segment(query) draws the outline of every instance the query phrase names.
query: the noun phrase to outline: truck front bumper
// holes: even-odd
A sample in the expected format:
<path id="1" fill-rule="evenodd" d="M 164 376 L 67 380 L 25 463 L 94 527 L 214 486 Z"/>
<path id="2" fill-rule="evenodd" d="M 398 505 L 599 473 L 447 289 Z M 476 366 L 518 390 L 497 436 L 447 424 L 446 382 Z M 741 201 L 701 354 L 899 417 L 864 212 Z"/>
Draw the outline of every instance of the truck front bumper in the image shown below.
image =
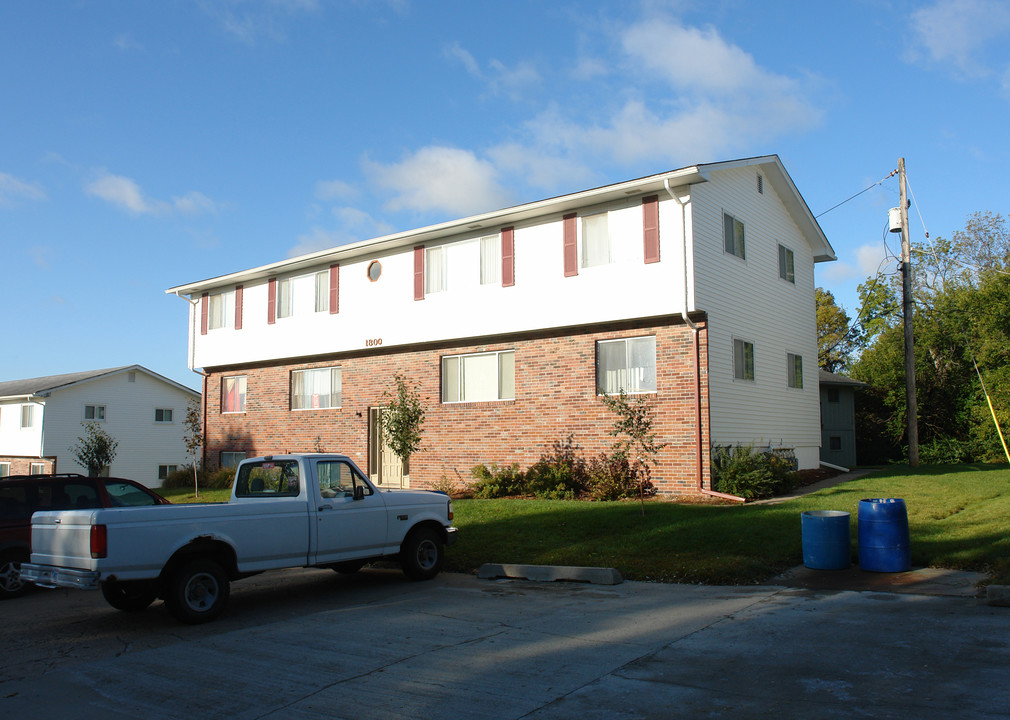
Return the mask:
<path id="1" fill-rule="evenodd" d="M 23 579 L 44 587 L 69 587 L 83 589 L 95 589 L 99 587 L 100 572 L 93 571 L 23 563 L 21 567 L 21 575 Z"/>
<path id="2" fill-rule="evenodd" d="M 455 527 L 450 526 L 450 527 L 445 528 L 446 534 L 446 546 L 450 546 L 456 543 L 458 539 L 458 529 Z"/>

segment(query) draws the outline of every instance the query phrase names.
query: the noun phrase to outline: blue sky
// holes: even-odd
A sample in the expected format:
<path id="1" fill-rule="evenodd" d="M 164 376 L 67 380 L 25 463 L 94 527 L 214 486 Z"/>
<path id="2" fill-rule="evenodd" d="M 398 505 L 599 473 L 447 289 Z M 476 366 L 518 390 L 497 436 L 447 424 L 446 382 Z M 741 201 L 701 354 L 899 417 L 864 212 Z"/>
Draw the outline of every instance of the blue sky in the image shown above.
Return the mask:
<path id="1" fill-rule="evenodd" d="M 421 2 L 414 0 L 82 0 L 0 4 L 0 231 L 4 308 L 0 380 L 138 363 L 195 388 L 199 378 L 186 369 L 187 305 L 164 289 L 337 245 L 695 164 L 777 153 L 816 216 L 871 185 L 874 189 L 818 218 L 840 260 L 818 266 L 817 279 L 855 316 L 857 285 L 881 265 L 893 272 L 897 236 L 886 237 L 887 208 L 898 204 L 898 180 L 886 177 L 904 156 L 913 195 L 912 238 L 950 236 L 976 210 L 1006 213 L 1010 87 L 1010 3 L 991 0 L 764 2 L 725 0 L 653 2 Z"/>

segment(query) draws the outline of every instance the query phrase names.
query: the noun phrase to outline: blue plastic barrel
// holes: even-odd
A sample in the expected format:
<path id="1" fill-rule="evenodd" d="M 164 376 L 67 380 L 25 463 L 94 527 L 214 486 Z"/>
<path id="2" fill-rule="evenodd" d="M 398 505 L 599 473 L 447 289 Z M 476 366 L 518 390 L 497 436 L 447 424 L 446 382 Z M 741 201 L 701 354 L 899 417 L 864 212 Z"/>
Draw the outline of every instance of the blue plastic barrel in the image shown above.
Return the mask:
<path id="1" fill-rule="evenodd" d="M 803 561 L 806 568 L 824 570 L 835 570 L 849 568 L 851 556 L 850 543 L 850 513 L 841 511 L 806 511 L 801 513 Z"/>
<path id="2" fill-rule="evenodd" d="M 859 565 L 862 570 L 881 572 L 901 572 L 909 570 L 911 566 L 909 530 L 906 506 L 903 499 L 888 498 L 884 499 L 861 499 L 858 508 L 858 545 Z"/>

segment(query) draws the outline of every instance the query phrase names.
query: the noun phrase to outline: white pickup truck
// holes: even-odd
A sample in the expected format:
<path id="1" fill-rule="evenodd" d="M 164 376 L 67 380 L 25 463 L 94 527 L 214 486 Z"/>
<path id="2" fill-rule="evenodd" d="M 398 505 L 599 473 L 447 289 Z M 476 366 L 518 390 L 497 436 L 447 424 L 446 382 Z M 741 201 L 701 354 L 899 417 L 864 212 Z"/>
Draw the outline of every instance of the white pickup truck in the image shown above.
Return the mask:
<path id="1" fill-rule="evenodd" d="M 419 581 L 436 576 L 442 567 L 445 547 L 456 541 L 452 503 L 446 494 L 430 491 L 378 490 L 347 456 L 327 454 L 295 454 L 246 459 L 238 466 L 230 502 L 222 503 L 36 512 L 32 519 L 32 561 L 22 565 L 22 577 L 47 587 L 101 588 L 105 599 L 118 610 L 141 610 L 160 597 L 179 620 L 197 624 L 214 619 L 226 606 L 231 581 L 272 569 L 310 566 L 331 568 L 342 573 L 355 572 L 370 560 L 397 557 L 406 576 Z"/>

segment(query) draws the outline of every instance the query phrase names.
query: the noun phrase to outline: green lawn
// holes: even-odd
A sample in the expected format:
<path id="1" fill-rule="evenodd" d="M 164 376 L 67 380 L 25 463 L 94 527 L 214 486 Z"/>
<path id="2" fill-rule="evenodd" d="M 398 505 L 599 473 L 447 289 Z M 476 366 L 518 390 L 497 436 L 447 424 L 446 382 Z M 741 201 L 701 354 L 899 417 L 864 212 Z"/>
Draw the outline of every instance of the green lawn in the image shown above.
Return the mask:
<path id="1" fill-rule="evenodd" d="M 1010 582 L 1010 469 L 1004 466 L 933 466 L 915 470 L 899 465 L 851 482 L 777 505 L 729 504 L 680 504 L 659 500 L 647 502 L 644 518 L 638 502 L 603 503 L 535 500 L 455 500 L 455 523 L 460 529 L 460 541 L 447 552 L 447 570 L 472 572 L 486 562 L 615 567 L 628 579 L 666 582 L 743 584 L 763 582 L 783 570 L 802 563 L 801 512 L 808 510 L 840 510 L 850 512 L 853 560 L 857 558 L 857 515 L 860 498 L 904 498 L 908 510 L 913 565 L 977 570 L 991 573 L 997 582 Z M 227 501 L 229 490 L 202 490 L 198 502 Z M 195 502 L 191 490 L 167 490 L 162 493 L 174 502 Z"/>

